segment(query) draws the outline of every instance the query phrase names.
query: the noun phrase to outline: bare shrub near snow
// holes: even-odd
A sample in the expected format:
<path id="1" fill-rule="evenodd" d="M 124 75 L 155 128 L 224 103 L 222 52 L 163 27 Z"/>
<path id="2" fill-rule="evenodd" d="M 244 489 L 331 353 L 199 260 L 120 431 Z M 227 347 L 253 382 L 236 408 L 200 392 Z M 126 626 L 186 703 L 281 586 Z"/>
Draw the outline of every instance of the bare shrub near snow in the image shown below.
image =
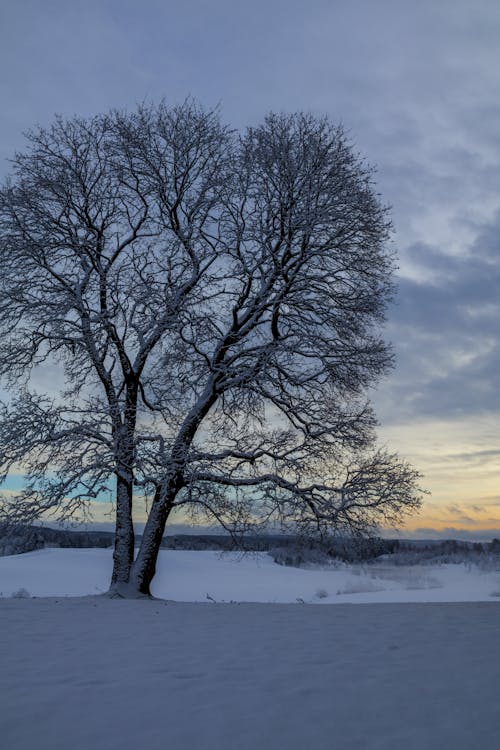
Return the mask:
<path id="1" fill-rule="evenodd" d="M 352 581 L 337 591 L 337 595 L 355 594 L 364 593 L 369 593 L 383 591 L 384 587 L 371 580 L 356 581 Z"/>
<path id="2" fill-rule="evenodd" d="M 329 595 L 325 588 L 319 588 L 315 593 L 315 597 L 318 599 L 324 599 L 328 598 Z"/>
<path id="3" fill-rule="evenodd" d="M 298 567 L 317 566 L 328 567 L 338 565 L 339 561 L 333 557 L 324 549 L 320 546 L 312 545 L 308 546 L 297 544 L 279 546 L 272 549 L 268 552 L 276 564 L 292 567 Z"/>
<path id="4" fill-rule="evenodd" d="M 31 594 L 25 588 L 21 588 L 11 593 L 11 598 L 19 599 L 22 598 L 31 598 Z"/>
<path id="5" fill-rule="evenodd" d="M 112 490 L 117 509 L 112 592 L 121 596 L 148 595 L 166 522 L 176 507 L 240 532 L 253 524 L 277 522 L 315 534 L 332 528 L 362 535 L 374 529 L 378 522 L 395 523 L 421 504 L 417 472 L 395 455 L 374 448 L 375 418 L 364 394 L 392 365 L 392 352 L 379 335 L 386 305 L 392 294 L 394 260 L 387 246 L 391 223 L 373 184 L 371 169 L 355 154 L 342 128 L 307 114 L 268 116 L 262 124 L 239 135 L 221 123 L 217 112 L 206 112 L 189 100 L 180 107 L 144 106 L 131 113 L 114 112 L 88 119 L 57 120 L 52 126 L 29 132 L 26 150 L 14 156 L 12 176 L 0 192 L 0 371 L 13 396 L 2 408 L 0 427 L 1 476 L 20 466 L 27 476 L 26 490 L 3 502 L 4 514 L 17 522 L 52 516 L 67 518 L 87 513 L 90 500 Z M 61 393 L 39 394 L 29 384 L 40 365 L 57 362 L 65 372 Z M 132 513 L 135 491 L 149 496 L 149 513 L 139 550 L 135 558 Z"/>

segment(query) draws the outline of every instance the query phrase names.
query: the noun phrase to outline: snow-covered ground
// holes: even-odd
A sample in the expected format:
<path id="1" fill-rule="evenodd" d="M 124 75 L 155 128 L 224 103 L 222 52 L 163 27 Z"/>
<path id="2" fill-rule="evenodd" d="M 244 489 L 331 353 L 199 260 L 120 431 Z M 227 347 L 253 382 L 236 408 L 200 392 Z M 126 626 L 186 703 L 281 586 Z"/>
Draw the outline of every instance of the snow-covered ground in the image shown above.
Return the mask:
<path id="1" fill-rule="evenodd" d="M 114 600 L 92 595 L 106 589 L 111 561 L 109 550 L 46 550 L 0 560 L 0 636 L 0 747 L 4 750 L 452 750 L 493 750 L 500 746 L 500 661 L 499 657 L 500 607 L 500 573 L 482 573 L 459 566 L 320 570 L 299 570 L 277 566 L 264 554 L 244 558 L 205 552 L 163 551 L 155 593 L 168 599 L 205 600 L 201 603 L 154 600 Z M 45 598 L 11 598 L 9 594 L 22 588 Z M 299 601 L 338 603 L 334 606 L 311 607 Z M 352 607 L 353 601 L 397 601 Z M 417 598 L 435 603 L 400 603 Z M 256 600 L 294 604 L 247 603 Z"/>
<path id="2" fill-rule="evenodd" d="M 500 663 L 497 637 L 500 631 L 500 603 L 344 605 L 325 607 L 294 605 L 172 603 L 150 600 L 129 601 L 91 598 L 4 599 L 0 601 L 0 744 L 3 750 L 446 750 L 495 750 L 500 738 Z"/>
<path id="3" fill-rule="evenodd" d="M 161 550 L 159 558 L 158 569 L 152 589 L 153 595 L 164 599 L 188 602 L 210 601 L 223 602 L 306 603 L 323 603 L 454 602 L 500 600 L 500 571 L 486 572 L 465 564 L 426 566 L 395 566 L 388 563 L 355 566 L 343 565 L 326 569 L 301 569 L 279 566 L 265 553 L 241 554 L 200 551 Z M 112 562 L 112 551 L 104 549 L 46 549 L 35 552 L 0 558 L 0 596 L 6 597 L 22 589 L 35 597 L 93 595 L 105 592 L 108 588 Z"/>

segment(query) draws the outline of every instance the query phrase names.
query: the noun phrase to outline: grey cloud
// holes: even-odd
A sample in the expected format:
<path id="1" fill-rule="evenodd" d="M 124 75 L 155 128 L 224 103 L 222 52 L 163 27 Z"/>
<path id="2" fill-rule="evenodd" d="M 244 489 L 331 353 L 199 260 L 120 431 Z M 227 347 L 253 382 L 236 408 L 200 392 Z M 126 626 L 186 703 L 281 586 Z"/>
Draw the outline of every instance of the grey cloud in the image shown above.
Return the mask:
<path id="1" fill-rule="evenodd" d="M 165 98 L 176 102 L 191 94 L 210 107 L 220 102 L 224 118 L 239 128 L 260 119 L 268 109 L 324 112 L 343 122 L 367 160 L 378 165 L 378 183 L 383 199 L 392 204 L 403 274 L 397 304 L 391 310 L 387 334 L 395 343 L 399 366 L 377 397 L 383 421 L 424 416 L 453 416 L 497 409 L 500 360 L 498 341 L 499 281 L 498 243 L 500 219 L 489 223 L 487 205 L 500 201 L 500 103 L 497 96 L 500 84 L 500 8 L 497 0 L 423 0 L 414 4 L 391 0 L 355 0 L 348 2 L 317 0 L 306 7 L 300 0 L 256 0 L 252 3 L 195 0 L 175 5 L 157 0 L 142 4 L 126 0 L 88 0 L 84 5 L 59 0 L 25 0 L 0 5 L 0 64 L 4 73 L 0 94 L 4 111 L 0 127 L 0 173 L 9 170 L 4 159 L 23 144 L 20 132 L 36 122 L 47 123 L 56 111 L 65 115 L 90 114 L 113 107 L 133 107 L 138 100 Z M 435 216 L 448 223 L 451 237 L 446 247 L 434 235 Z M 456 257 L 462 234 L 477 236 L 466 257 Z M 471 354 L 470 360 L 457 363 L 460 353 Z"/>
<path id="2" fill-rule="evenodd" d="M 401 415 L 445 417 L 500 410 L 500 392 L 498 386 L 498 374 L 500 367 L 500 213 L 493 223 L 484 227 L 470 247 L 466 257 L 448 255 L 429 245 L 413 245 L 410 250 L 416 264 L 424 273 L 425 282 L 401 278 L 397 303 L 390 312 L 389 335 L 395 344 L 399 366 L 382 393 L 383 408 L 389 418 L 394 417 L 396 406 Z"/>
<path id="3" fill-rule="evenodd" d="M 489 459 L 500 458 L 500 450 L 490 449 L 492 450 L 472 450 L 466 453 L 452 453 L 428 458 L 428 464 L 436 463 L 441 464 L 444 462 L 446 463 L 457 464 L 458 461 L 461 465 L 466 464 L 471 464 L 484 465 L 485 461 Z"/>

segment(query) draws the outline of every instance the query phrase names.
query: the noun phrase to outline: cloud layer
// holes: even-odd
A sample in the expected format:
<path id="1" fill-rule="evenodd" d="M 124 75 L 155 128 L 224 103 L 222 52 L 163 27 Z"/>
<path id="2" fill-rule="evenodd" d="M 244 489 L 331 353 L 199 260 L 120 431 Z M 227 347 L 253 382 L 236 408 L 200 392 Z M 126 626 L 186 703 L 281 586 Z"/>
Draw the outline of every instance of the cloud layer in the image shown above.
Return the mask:
<path id="1" fill-rule="evenodd" d="M 139 101 L 163 97 L 174 103 L 192 95 L 211 107 L 220 102 L 224 118 L 239 127 L 259 121 L 267 110 L 312 110 L 342 121 L 369 162 L 378 164 L 378 183 L 382 196 L 392 207 L 401 268 L 398 299 L 389 311 L 387 334 L 394 342 L 398 364 L 394 372 L 374 397 L 387 436 L 399 434 L 400 445 L 428 476 L 436 500 L 450 516 L 466 523 L 467 512 L 454 511 L 447 499 L 451 494 L 472 505 L 476 496 L 491 495 L 494 482 L 500 482 L 498 451 L 500 434 L 485 417 L 500 415 L 498 376 L 500 369 L 500 97 L 500 7 L 497 0 L 422 0 L 416 4 L 390 0 L 314 1 L 280 0 L 235 3 L 230 0 L 196 0 L 176 5 L 155 0 L 143 4 L 125 0 L 89 0 L 84 4 L 54 0 L 2 4 L 0 11 L 0 64 L 4 73 L 0 92 L 3 114 L 0 124 L 0 176 L 8 172 L 7 158 L 23 144 L 21 132 L 37 122 L 48 123 L 55 113 L 87 115 L 114 107 L 133 107 Z M 456 480 L 474 464 L 475 489 Z M 418 437 L 424 431 L 435 449 L 423 450 Z M 449 457 L 436 466 L 435 453 Z"/>

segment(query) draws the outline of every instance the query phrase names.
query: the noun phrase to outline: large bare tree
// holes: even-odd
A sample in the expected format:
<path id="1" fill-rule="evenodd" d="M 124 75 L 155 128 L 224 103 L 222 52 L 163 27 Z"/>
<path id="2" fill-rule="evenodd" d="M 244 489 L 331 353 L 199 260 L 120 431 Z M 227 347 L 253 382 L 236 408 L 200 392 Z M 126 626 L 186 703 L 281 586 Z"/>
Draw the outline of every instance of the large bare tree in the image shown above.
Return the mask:
<path id="1" fill-rule="evenodd" d="M 393 258 L 387 247 L 391 221 L 373 186 L 371 171 L 353 151 L 342 129 L 309 115 L 269 115 L 261 125 L 240 135 L 221 124 L 217 112 L 206 112 L 190 101 L 179 107 L 147 106 L 129 114 L 115 112 L 88 120 L 57 120 L 51 128 L 29 132 L 26 151 L 14 157 L 12 176 L 0 193 L 0 371 L 13 394 L 5 405 L 0 432 L 1 463 L 4 476 L 16 466 L 26 474 L 26 489 L 3 504 L 3 513 L 16 520 L 41 518 L 53 513 L 66 518 L 84 509 L 115 477 L 116 535 L 111 591 L 121 595 L 148 594 L 165 525 L 172 510 L 183 506 L 196 515 L 208 516 L 232 530 L 274 521 L 307 531 L 339 530 L 363 534 L 382 521 L 393 523 L 420 505 L 416 472 L 397 456 L 373 449 L 375 419 L 364 394 L 391 365 L 391 352 L 378 333 L 392 292 Z M 133 501 L 139 493 L 150 497 L 149 511 L 139 550 L 134 558 Z M 57 365 L 63 374 L 51 393 L 36 393 L 31 385 L 39 368 Z"/>

